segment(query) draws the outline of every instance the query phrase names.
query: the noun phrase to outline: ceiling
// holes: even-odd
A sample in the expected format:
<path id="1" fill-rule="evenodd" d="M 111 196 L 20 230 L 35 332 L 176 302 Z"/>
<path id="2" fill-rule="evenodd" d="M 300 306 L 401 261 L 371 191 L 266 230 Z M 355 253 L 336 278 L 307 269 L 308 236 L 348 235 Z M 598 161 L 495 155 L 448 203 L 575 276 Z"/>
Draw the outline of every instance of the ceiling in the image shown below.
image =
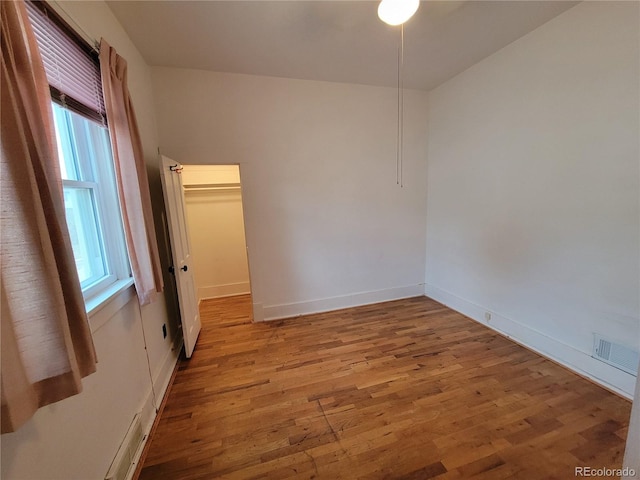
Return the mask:
<path id="1" fill-rule="evenodd" d="M 254 1 L 114 0 L 107 3 L 149 65 L 315 80 L 396 87 L 400 28 L 389 26 L 377 19 L 377 1 L 280 1 L 262 0 Z M 578 3 L 567 1 L 476 1 L 423 1 L 415 16 L 406 23 L 404 29 L 404 87 L 430 90 Z"/>

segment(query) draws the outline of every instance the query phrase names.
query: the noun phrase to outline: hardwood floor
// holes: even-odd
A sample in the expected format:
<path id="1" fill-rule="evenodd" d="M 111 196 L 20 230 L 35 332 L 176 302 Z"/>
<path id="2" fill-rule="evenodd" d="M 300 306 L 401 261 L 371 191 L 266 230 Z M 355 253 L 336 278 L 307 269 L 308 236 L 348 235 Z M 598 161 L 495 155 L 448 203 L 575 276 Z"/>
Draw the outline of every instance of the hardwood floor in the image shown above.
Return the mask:
<path id="1" fill-rule="evenodd" d="M 201 310 L 203 329 L 192 359 L 182 360 L 141 471 L 140 479 L 312 479 L 461 479 L 573 479 L 575 466 L 621 468 L 630 410 L 630 403 L 428 298 L 420 297 L 267 323 L 251 324 L 250 296 L 204 301 Z"/>

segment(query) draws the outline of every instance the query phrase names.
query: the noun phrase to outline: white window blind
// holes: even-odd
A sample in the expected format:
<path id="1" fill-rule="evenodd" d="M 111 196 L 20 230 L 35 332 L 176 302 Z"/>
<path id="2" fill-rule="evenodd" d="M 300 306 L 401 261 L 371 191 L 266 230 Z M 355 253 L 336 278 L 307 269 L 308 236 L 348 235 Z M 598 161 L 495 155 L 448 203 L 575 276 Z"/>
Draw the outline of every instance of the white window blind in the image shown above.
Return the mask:
<path id="1" fill-rule="evenodd" d="M 58 103 L 80 114 L 104 124 L 106 123 L 105 107 L 102 92 L 102 85 L 97 55 L 87 43 L 76 34 L 65 26 L 64 22 L 45 3 L 26 1 L 27 10 L 37 41 L 50 87 L 52 98 Z"/>

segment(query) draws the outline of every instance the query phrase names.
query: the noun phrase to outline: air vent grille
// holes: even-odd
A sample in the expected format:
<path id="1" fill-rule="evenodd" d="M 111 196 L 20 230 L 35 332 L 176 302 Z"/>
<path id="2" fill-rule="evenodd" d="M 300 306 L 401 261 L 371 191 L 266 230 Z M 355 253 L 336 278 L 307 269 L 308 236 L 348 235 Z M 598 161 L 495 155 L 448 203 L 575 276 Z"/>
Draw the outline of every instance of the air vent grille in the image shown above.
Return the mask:
<path id="1" fill-rule="evenodd" d="M 602 336 L 594 333 L 594 344 L 593 357 L 631 374 L 637 377 L 638 364 L 640 360 L 640 353 L 636 350 L 624 345 L 617 343 Z"/>
<path id="2" fill-rule="evenodd" d="M 125 480 L 130 477 L 129 473 L 135 459 L 138 450 L 144 438 L 141 426 L 140 417 L 138 413 L 134 418 L 129 428 L 106 476 L 104 480 Z"/>

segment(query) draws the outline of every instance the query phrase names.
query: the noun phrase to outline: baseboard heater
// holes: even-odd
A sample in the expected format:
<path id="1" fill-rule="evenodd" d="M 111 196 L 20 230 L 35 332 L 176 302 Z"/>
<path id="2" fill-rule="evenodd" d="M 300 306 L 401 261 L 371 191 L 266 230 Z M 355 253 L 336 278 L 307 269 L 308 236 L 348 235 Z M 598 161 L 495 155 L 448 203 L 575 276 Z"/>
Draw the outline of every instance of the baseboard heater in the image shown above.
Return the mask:
<path id="1" fill-rule="evenodd" d="M 640 359 L 640 353 L 632 348 L 622 344 L 613 341 L 599 334 L 594 333 L 593 357 L 637 377 L 638 371 L 638 367 Z"/>
<path id="2" fill-rule="evenodd" d="M 140 414 L 136 414 L 120 446 L 104 480 L 127 480 L 138 450 L 141 446 L 144 439 L 140 418 Z"/>

